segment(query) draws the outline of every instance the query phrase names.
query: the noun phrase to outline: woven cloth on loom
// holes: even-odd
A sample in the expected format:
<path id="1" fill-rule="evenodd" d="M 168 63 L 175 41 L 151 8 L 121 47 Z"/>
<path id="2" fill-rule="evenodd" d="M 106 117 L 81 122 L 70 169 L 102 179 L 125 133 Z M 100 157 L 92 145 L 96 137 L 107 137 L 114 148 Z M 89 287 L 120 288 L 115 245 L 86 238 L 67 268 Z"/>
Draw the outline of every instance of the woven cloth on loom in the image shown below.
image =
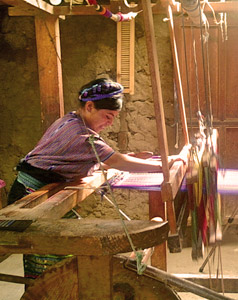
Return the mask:
<path id="1" fill-rule="evenodd" d="M 163 181 L 163 173 L 137 173 L 121 172 L 121 173 L 117 175 L 114 177 L 109 181 L 112 188 L 117 188 L 134 189 L 148 191 L 160 191 L 161 189 L 161 185 Z"/>
<path id="2" fill-rule="evenodd" d="M 227 169 L 225 170 L 220 170 L 218 171 L 217 184 L 217 189 L 220 194 L 238 194 L 238 170 L 231 169 Z"/>
<path id="3" fill-rule="evenodd" d="M 147 191 L 161 191 L 161 185 L 164 179 L 163 178 L 163 173 L 138 173 L 120 172 L 122 173 L 118 174 L 112 178 L 109 182 L 112 188 L 118 188 L 133 189 Z M 181 186 L 181 190 L 185 191 L 186 189 L 186 182 L 184 178 L 182 185 Z"/>

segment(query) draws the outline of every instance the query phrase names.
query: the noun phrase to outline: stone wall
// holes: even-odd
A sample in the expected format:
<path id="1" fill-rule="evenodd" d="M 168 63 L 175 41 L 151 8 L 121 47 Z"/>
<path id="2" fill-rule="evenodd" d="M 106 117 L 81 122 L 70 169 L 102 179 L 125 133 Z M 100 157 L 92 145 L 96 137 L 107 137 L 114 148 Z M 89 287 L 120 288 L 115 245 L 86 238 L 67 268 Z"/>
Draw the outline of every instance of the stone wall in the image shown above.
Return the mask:
<path id="1" fill-rule="evenodd" d="M 0 7 L 0 74 L 1 78 L 0 95 L 0 124 L 1 128 L 0 141 L 0 178 L 7 182 L 6 192 L 8 192 L 15 176 L 14 168 L 17 163 L 36 143 L 42 134 L 40 124 L 40 106 L 36 49 L 33 17 L 8 17 L 6 8 Z M 64 87 L 65 112 L 77 109 L 77 94 L 80 86 L 97 77 L 106 76 L 116 79 L 116 23 L 100 16 L 72 16 L 60 21 L 63 77 Z M 135 95 L 125 95 L 124 108 L 114 125 L 106 130 L 102 135 L 115 150 L 126 152 L 148 150 L 159 155 L 159 149 L 157 136 L 149 70 L 142 14 L 136 17 L 135 73 Z M 154 20 L 164 105 L 170 154 L 174 154 L 178 150 L 174 149 L 175 139 L 175 131 L 172 125 L 174 121 L 173 76 L 172 62 L 168 24 L 163 22 L 164 15 L 155 15 Z M 146 192 L 116 191 L 116 197 L 121 208 L 132 218 L 148 218 L 148 196 Z M 94 195 L 81 204 L 81 215 L 91 217 L 116 217 L 115 210 L 109 205 Z"/>

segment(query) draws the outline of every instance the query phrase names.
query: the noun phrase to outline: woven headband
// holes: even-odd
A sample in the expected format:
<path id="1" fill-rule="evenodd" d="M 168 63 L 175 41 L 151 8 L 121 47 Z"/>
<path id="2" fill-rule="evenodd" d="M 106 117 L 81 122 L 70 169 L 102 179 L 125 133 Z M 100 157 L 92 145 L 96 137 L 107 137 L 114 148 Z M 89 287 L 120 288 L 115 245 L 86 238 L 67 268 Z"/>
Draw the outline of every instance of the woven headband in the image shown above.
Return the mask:
<path id="1" fill-rule="evenodd" d="M 122 93 L 124 89 L 122 85 L 118 83 L 113 83 L 111 84 L 106 83 L 102 84 L 97 84 L 92 86 L 92 87 L 85 89 L 82 91 L 80 97 L 79 95 L 79 100 L 86 102 L 87 101 L 94 101 L 103 99 L 108 98 L 110 98 L 115 95 Z M 114 88 L 118 88 L 118 90 L 110 92 L 111 93 L 105 94 L 101 94 L 102 88 L 109 91 L 109 90 Z M 90 98 L 86 98 L 89 93 L 90 90 L 92 93 L 92 95 L 90 95 Z"/>

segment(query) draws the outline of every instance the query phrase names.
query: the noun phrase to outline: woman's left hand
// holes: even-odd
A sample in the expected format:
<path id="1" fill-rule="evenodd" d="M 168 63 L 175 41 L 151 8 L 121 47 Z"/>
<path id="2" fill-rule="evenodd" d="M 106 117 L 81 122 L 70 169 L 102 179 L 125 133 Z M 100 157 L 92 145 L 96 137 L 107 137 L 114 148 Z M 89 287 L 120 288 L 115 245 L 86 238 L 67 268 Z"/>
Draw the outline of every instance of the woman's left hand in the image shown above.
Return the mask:
<path id="1" fill-rule="evenodd" d="M 132 152 L 127 154 L 127 155 L 138 158 L 143 159 L 148 159 L 152 157 L 153 156 L 153 152 L 147 151 L 141 151 L 143 152 L 136 153 Z"/>
<path id="2" fill-rule="evenodd" d="M 178 155 L 171 155 L 173 156 L 169 156 L 168 159 L 169 165 L 169 169 L 173 164 L 174 162 L 178 161 L 182 161 L 185 166 L 186 162 L 184 158 Z"/>

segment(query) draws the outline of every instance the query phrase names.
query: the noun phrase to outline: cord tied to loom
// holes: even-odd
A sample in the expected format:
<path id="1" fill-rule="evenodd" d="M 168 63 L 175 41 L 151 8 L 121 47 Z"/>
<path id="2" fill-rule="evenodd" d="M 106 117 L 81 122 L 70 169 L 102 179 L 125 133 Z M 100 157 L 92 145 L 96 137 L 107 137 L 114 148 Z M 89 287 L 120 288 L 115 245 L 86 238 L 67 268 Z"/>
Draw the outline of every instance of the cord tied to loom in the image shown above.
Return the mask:
<path id="1" fill-rule="evenodd" d="M 94 143 L 94 135 L 91 134 L 89 137 L 89 142 L 91 145 L 101 169 L 106 183 L 108 189 L 112 198 L 112 200 L 113 204 L 117 211 L 121 221 L 123 227 L 131 247 L 136 257 L 137 267 L 137 271 L 138 275 L 142 275 L 142 274 L 146 268 L 146 263 L 145 265 L 142 261 L 143 257 L 143 253 L 141 253 L 137 251 L 136 250 L 129 233 L 126 225 L 121 215 L 120 210 L 116 201 L 110 185 L 107 179 L 107 177 L 101 161 L 99 157 L 96 149 Z"/>

